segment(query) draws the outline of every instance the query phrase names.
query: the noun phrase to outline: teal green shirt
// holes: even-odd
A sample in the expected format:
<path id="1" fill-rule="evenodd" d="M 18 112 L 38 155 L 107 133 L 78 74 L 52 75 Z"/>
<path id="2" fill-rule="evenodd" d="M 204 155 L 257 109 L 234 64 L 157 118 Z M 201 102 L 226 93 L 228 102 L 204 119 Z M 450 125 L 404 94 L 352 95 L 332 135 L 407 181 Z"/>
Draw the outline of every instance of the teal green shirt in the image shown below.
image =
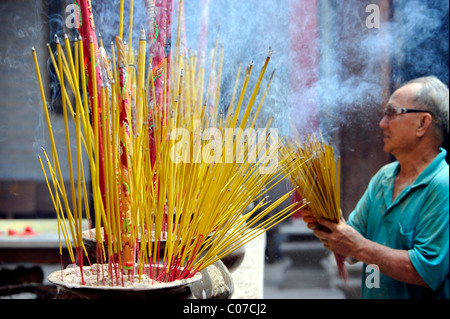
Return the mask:
<path id="1" fill-rule="evenodd" d="M 418 273 L 431 288 L 408 284 L 395 280 L 378 272 L 376 266 L 363 265 L 361 298 L 386 298 L 390 299 L 399 298 L 405 299 L 422 298 L 449 298 L 449 166 L 445 160 L 446 151 L 442 148 L 440 153 L 418 177 L 413 184 L 405 188 L 401 194 L 393 201 L 394 180 L 399 171 L 399 163 L 395 162 L 385 165 L 371 180 L 366 191 L 349 217 L 348 223 L 366 238 L 377 243 L 396 249 L 407 250 L 411 261 Z"/>

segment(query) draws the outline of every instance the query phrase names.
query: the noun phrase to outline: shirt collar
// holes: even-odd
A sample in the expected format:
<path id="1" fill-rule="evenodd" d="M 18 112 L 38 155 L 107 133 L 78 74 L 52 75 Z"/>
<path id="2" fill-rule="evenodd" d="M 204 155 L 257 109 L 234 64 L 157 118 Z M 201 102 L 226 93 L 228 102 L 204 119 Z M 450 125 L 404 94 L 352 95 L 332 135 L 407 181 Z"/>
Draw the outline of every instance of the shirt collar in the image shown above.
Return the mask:
<path id="1" fill-rule="evenodd" d="M 447 153 L 446 149 L 440 148 L 440 152 L 438 154 L 433 160 L 425 169 L 416 179 L 412 184 L 411 187 L 427 184 L 431 181 L 434 177 L 445 165 L 445 160 Z M 389 169 L 385 173 L 385 180 L 384 182 L 388 183 L 395 178 L 398 173 L 400 166 L 398 162 L 395 162 L 395 165 L 391 165 Z"/>
<path id="2" fill-rule="evenodd" d="M 398 161 L 386 167 L 384 177 L 381 182 L 384 189 L 384 194 L 385 200 L 387 207 L 389 207 L 397 202 L 407 193 L 412 189 L 421 185 L 427 185 L 446 164 L 445 158 L 447 153 L 445 149 L 440 148 L 440 152 L 426 168 L 417 178 L 412 184 L 405 189 L 406 193 L 404 192 L 398 196 L 394 202 L 392 202 L 392 196 L 393 190 L 394 180 L 400 168 L 400 165 Z"/>
<path id="3" fill-rule="evenodd" d="M 410 187 L 413 187 L 421 185 L 427 185 L 445 165 L 446 164 L 445 160 L 446 156 L 447 153 L 445 149 L 441 148 L 440 147 L 440 152 L 434 159 L 417 178 Z"/>

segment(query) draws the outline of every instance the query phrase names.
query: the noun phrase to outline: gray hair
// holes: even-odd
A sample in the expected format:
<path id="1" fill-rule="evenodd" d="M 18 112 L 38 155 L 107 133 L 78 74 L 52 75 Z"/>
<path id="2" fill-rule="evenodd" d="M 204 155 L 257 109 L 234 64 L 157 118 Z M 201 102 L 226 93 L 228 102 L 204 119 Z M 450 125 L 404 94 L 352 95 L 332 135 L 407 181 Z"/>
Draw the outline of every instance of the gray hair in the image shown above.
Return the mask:
<path id="1" fill-rule="evenodd" d="M 445 135 L 449 133 L 449 88 L 435 76 L 427 76 L 423 77 L 417 78 L 407 82 L 402 86 L 416 83 L 421 84 L 421 88 L 417 92 L 413 102 L 425 107 L 434 114 L 434 124 L 438 131 L 437 137 L 442 141 Z"/>

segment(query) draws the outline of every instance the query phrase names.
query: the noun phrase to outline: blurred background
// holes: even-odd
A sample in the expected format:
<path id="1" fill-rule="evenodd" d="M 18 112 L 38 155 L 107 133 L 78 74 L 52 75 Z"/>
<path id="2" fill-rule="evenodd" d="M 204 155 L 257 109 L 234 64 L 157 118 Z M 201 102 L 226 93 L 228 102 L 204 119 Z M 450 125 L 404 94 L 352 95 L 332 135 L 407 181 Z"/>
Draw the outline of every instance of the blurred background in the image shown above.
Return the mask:
<path id="1" fill-rule="evenodd" d="M 384 152 L 378 123 L 381 118 L 381 108 L 395 88 L 403 82 L 419 76 L 434 75 L 448 85 L 449 75 L 449 2 L 442 0 L 345 0 L 262 0 L 188 0 L 181 8 L 183 14 L 182 43 L 184 51 L 192 50 L 207 59 L 216 41 L 225 49 L 220 105 L 224 111 L 230 101 L 237 69 L 253 61 L 256 71 L 261 68 L 269 50 L 273 51 L 267 73 L 277 70 L 262 111 L 263 119 L 273 118 L 272 126 L 278 129 L 279 136 L 292 134 L 292 127 L 302 134 L 320 131 L 334 143 L 342 162 L 341 183 L 341 200 L 344 217 L 349 214 L 363 193 L 370 178 L 380 167 L 394 159 Z M 38 158 L 42 153 L 41 148 L 51 149 L 30 47 L 36 47 L 55 133 L 56 142 L 64 155 L 65 142 L 60 93 L 46 45 L 55 50 L 54 36 L 67 34 L 72 40 L 76 33 L 71 20 L 70 1 L 26 0 L 1 0 L 0 5 L 0 209 L 0 239 L 8 236 L 7 220 L 34 219 L 54 219 L 55 214 Z M 305 228 L 300 219 L 291 219 L 267 233 L 265 280 L 267 298 L 357 298 L 357 294 L 334 280 L 335 274 L 329 256 Z M 100 34 L 107 50 L 118 30 L 120 1 L 92 1 L 96 30 Z M 147 24 L 143 1 L 135 0 L 134 5 L 134 44 L 138 41 L 139 29 Z M 270 193 L 275 198 L 291 188 L 287 181 Z M 173 37 L 177 31 L 178 1 L 174 1 Z M 125 13 L 129 12 L 129 2 L 125 1 Z M 67 167 L 62 167 L 63 173 L 68 177 Z M 448 149 L 448 137 L 443 147 Z M 0 267 L 7 261 L 0 259 Z M 60 163 L 68 162 L 63 156 Z"/>

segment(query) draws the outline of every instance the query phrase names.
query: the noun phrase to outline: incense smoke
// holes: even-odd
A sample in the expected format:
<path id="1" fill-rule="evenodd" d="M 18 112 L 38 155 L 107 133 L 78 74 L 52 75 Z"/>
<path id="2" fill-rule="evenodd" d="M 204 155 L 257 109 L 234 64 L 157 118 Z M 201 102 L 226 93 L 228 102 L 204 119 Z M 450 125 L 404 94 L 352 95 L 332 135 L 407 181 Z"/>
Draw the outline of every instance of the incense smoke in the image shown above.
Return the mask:
<path id="1" fill-rule="evenodd" d="M 397 0 L 392 3 L 390 21 L 382 21 L 379 28 L 368 28 L 365 21 L 368 15 L 363 4 L 358 1 L 317 1 L 317 16 L 308 11 L 308 2 L 287 0 L 271 1 L 200 0 L 183 2 L 184 18 L 182 22 L 181 38 L 185 50 L 204 51 L 205 59 L 211 59 L 209 54 L 217 41 L 224 49 L 224 61 L 222 78 L 220 107 L 225 112 L 230 102 L 238 67 L 242 67 L 241 78 L 246 66 L 253 62 L 253 71 L 246 98 L 248 100 L 270 47 L 273 52 L 257 101 L 261 97 L 271 73 L 276 67 L 276 72 L 259 118 L 265 121 L 273 117 L 272 127 L 277 127 L 281 135 L 290 134 L 292 124 L 301 131 L 307 132 L 316 130 L 315 123 L 329 135 L 341 127 L 355 125 L 377 129 L 377 110 L 384 102 L 383 81 L 380 77 L 382 64 L 387 64 L 394 87 L 410 78 L 431 74 L 438 76 L 444 82 L 448 84 L 448 1 Z M 118 31 L 119 25 L 120 0 L 93 3 L 96 30 L 101 35 L 107 52 Z M 137 48 L 139 29 L 147 26 L 144 0 L 134 2 L 133 21 L 133 48 Z M 176 37 L 179 1 L 174 0 L 172 39 L 172 46 Z M 125 0 L 124 21 L 124 40 L 128 42 L 129 3 Z M 306 58 L 302 54 L 310 55 L 305 63 L 315 64 L 316 70 L 309 65 L 298 68 L 299 62 L 294 60 Z M 317 41 L 305 41 L 312 34 L 316 34 Z M 316 29 L 310 28 L 317 19 Z M 296 52 L 292 51 L 294 47 L 301 48 Z"/>
<path id="2" fill-rule="evenodd" d="M 281 1 L 209 1 L 208 47 L 212 47 L 217 36 L 226 51 L 223 78 L 222 101 L 225 105 L 231 93 L 237 68 L 240 62 L 245 67 L 249 60 L 254 62 L 254 77 L 259 71 L 269 47 L 274 51 L 266 76 L 277 65 L 277 70 L 268 95 L 264 103 L 263 118 L 274 117 L 273 126 L 279 129 L 280 134 L 290 134 L 289 122 L 312 131 L 311 116 L 318 112 L 320 127 L 329 135 L 341 127 L 354 125 L 378 129 L 377 124 L 380 118 L 379 109 L 393 89 L 401 83 L 415 77 L 432 74 L 440 78 L 444 83 L 448 83 L 448 19 L 449 5 L 447 1 L 432 1 L 404 0 L 394 1 L 390 9 L 392 17 L 387 21 L 382 21 L 379 28 L 368 28 L 366 24 L 367 13 L 360 1 L 318 1 L 318 13 L 317 30 L 308 29 L 316 17 L 306 12 L 307 2 L 285 0 Z M 187 45 L 195 47 L 202 37 L 200 1 L 185 3 Z M 317 64 L 316 76 L 310 74 L 311 69 L 307 64 L 303 70 L 295 68 L 298 64 L 291 60 L 295 57 L 290 49 L 295 45 L 309 54 L 317 51 L 317 58 L 309 56 L 311 63 Z M 386 85 L 381 78 L 382 65 L 387 65 L 393 88 L 387 87 L 388 92 L 384 92 Z M 306 41 L 305 37 L 316 31 L 317 41 Z M 318 45 L 312 49 L 308 44 Z"/>
<path id="3" fill-rule="evenodd" d="M 229 103 L 239 65 L 244 69 L 252 61 L 254 67 L 248 91 L 253 88 L 270 47 L 273 51 L 256 103 L 260 99 L 272 71 L 276 68 L 276 72 L 259 117 L 265 120 L 274 117 L 272 127 L 277 128 L 280 136 L 290 134 L 290 124 L 313 131 L 311 117 L 318 115 L 320 128 L 331 135 L 342 127 L 354 125 L 377 128 L 379 118 L 376 112 L 382 103 L 386 93 L 380 79 L 380 64 L 387 62 L 392 85 L 390 92 L 402 82 L 418 76 L 434 74 L 445 83 L 449 83 L 448 59 L 449 1 L 392 0 L 389 21 L 381 21 L 380 28 L 369 29 L 366 25 L 365 5 L 355 0 L 344 1 L 328 0 L 317 1 L 317 11 L 315 16 L 303 10 L 311 1 L 280 0 L 276 1 L 246 0 L 200 0 L 196 1 L 184 1 L 184 22 L 186 35 L 182 38 L 186 48 L 201 51 L 202 40 L 207 44 L 205 54 L 206 59 L 217 38 L 224 49 L 224 62 L 220 106 L 225 111 Z M 61 1 L 24 2 L 24 11 L 17 10 L 10 12 L 12 1 L 1 4 L 2 17 L 8 17 L 10 23 L 2 28 L 2 32 L 13 33 L 12 40 L 15 45 L 3 46 L 0 52 L 0 66 L 3 74 L 10 76 L 15 73 L 20 74 L 20 81 L 35 90 L 25 90 L 26 99 L 33 101 L 27 108 L 41 117 L 42 111 L 30 50 L 30 46 L 48 42 L 52 45 L 55 32 L 61 38 L 66 32 L 71 40 L 77 31 L 65 24 L 67 13 L 64 8 L 73 1 Z M 93 8 L 97 32 L 101 34 L 105 48 L 109 52 L 111 42 L 118 32 L 120 0 L 107 1 L 93 1 Z M 313 64 L 317 65 L 316 74 L 311 74 L 310 69 L 295 68 L 291 49 L 295 44 L 307 52 L 317 52 L 317 57 L 310 57 Z M 144 0 L 136 0 L 134 4 L 133 47 L 137 48 L 139 29 L 146 24 Z M 35 143 L 28 148 L 34 150 L 46 143 L 43 139 L 45 127 L 41 118 L 36 121 Z M 58 100 L 56 82 L 43 79 L 51 89 L 50 108 Z M 124 37 L 128 42 L 129 2 L 125 0 Z M 176 37 L 178 10 L 178 1 L 174 0 L 172 37 Z M 305 42 L 305 36 L 316 33 L 317 42 Z M 6 139 L 1 139 L 1 149 L 6 153 L 12 151 L 6 145 Z M 317 30 L 307 29 L 317 17 Z M 38 48 L 40 57 L 46 56 L 45 46 Z M 0 128 L 7 129 L 8 120 L 0 122 Z M 207 20 L 207 33 L 201 26 Z M 46 73 L 45 64 L 41 64 L 42 72 Z M 6 168 L 1 173 L 9 175 Z"/>

